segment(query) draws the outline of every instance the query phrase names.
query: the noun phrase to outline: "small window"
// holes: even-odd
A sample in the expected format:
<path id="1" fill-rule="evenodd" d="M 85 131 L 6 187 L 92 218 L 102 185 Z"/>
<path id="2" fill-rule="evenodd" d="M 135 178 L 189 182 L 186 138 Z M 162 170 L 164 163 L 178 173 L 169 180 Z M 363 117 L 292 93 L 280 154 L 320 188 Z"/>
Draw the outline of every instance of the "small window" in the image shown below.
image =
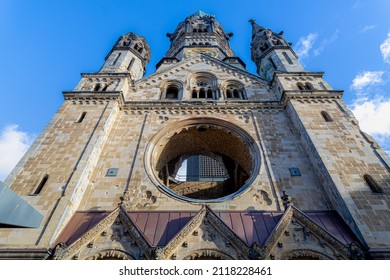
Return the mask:
<path id="1" fill-rule="evenodd" d="M 371 176 L 367 174 L 366 173 L 363 177 L 371 190 L 374 194 L 382 194 L 383 192 L 383 190 L 381 188 Z"/>
<path id="2" fill-rule="evenodd" d="M 232 92 L 230 89 L 227 89 L 226 92 L 226 97 L 228 98 L 232 98 L 233 97 Z"/>
<path id="3" fill-rule="evenodd" d="M 106 176 L 109 177 L 116 177 L 118 172 L 118 168 L 109 168 L 107 171 Z"/>
<path id="4" fill-rule="evenodd" d="M 296 84 L 299 90 L 306 90 L 305 86 L 301 83 L 298 83 Z"/>
<path id="5" fill-rule="evenodd" d="M 292 176 L 301 176 L 301 173 L 299 168 L 289 168 L 290 174 Z"/>
<path id="6" fill-rule="evenodd" d="M 208 99 L 212 99 L 213 97 L 213 93 L 211 89 L 208 89 L 207 92 L 207 97 Z"/>
<path id="7" fill-rule="evenodd" d="M 133 64 L 134 64 L 134 60 L 136 59 L 132 58 L 127 68 L 127 70 L 130 70 Z"/>
<path id="8" fill-rule="evenodd" d="M 293 63 L 291 59 L 286 52 L 282 52 L 282 53 L 289 64 L 292 65 Z"/>
<path id="9" fill-rule="evenodd" d="M 179 89 L 175 86 L 168 86 L 166 92 L 166 98 L 169 99 L 178 99 L 179 91 Z"/>
<path id="10" fill-rule="evenodd" d="M 270 58 L 268 59 L 274 69 L 277 69 L 277 67 L 275 63 L 272 58 Z"/>
<path id="11" fill-rule="evenodd" d="M 329 114 L 325 111 L 321 111 L 321 114 L 326 122 L 332 122 L 332 119 Z"/>
<path id="12" fill-rule="evenodd" d="M 35 190 L 32 195 L 39 195 L 41 192 L 47 181 L 49 177 L 49 176 L 47 173 L 42 179 L 39 184 Z"/>
<path id="13" fill-rule="evenodd" d="M 94 91 L 99 91 L 101 88 L 101 84 L 99 83 L 97 83 L 94 88 Z"/>
<path id="14" fill-rule="evenodd" d="M 86 112 L 82 112 L 82 113 L 78 119 L 76 123 L 81 123 L 84 119 L 87 113 Z"/>
<path id="15" fill-rule="evenodd" d="M 121 55 L 121 53 L 119 53 L 113 62 L 112 65 L 116 65 L 117 62 Z"/>
<path id="16" fill-rule="evenodd" d="M 306 89 L 309 90 L 314 90 L 314 88 L 312 84 L 308 82 L 306 82 L 305 85 Z"/>
<path id="17" fill-rule="evenodd" d="M 204 88 L 201 88 L 199 91 L 199 98 L 206 98 L 206 93 Z"/>
<path id="18" fill-rule="evenodd" d="M 197 98 L 197 90 L 195 89 L 193 89 L 192 94 L 192 98 Z"/>

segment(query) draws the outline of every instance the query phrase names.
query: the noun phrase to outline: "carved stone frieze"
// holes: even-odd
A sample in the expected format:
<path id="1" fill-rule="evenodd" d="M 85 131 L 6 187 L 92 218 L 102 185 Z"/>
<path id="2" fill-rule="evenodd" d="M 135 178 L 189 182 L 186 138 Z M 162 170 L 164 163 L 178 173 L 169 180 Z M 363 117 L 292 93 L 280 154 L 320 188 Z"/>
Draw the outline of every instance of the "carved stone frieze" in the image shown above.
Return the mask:
<path id="1" fill-rule="evenodd" d="M 102 250 L 98 252 L 93 254 L 93 255 L 86 258 L 86 260 L 104 260 L 102 259 L 109 260 L 129 260 L 136 259 L 130 255 L 126 252 L 116 249 L 105 249 L 107 250 Z"/>

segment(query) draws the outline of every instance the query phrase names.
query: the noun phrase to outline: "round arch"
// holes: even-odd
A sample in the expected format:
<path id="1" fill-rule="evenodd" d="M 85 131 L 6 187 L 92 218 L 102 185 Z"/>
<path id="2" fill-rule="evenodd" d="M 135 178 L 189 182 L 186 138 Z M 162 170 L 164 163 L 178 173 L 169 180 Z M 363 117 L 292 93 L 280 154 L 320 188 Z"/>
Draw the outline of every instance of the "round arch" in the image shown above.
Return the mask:
<path id="1" fill-rule="evenodd" d="M 195 251 L 194 251 L 189 254 L 185 257 L 184 256 L 183 260 L 234 260 L 234 258 L 229 255 L 218 250 L 212 249 L 200 249 Z"/>
<path id="2" fill-rule="evenodd" d="M 152 182 L 162 191 L 175 198 L 186 201 L 198 203 L 209 202 L 220 202 L 235 198 L 246 191 L 256 178 L 260 168 L 260 150 L 252 137 L 243 129 L 234 124 L 220 119 L 202 117 L 200 118 L 193 118 L 169 124 L 155 135 L 147 145 L 145 155 L 145 168 Z M 187 195 L 187 193 L 177 192 L 172 177 L 172 170 L 177 170 L 176 162 L 182 160 L 180 156 L 194 154 L 206 155 L 213 157 L 214 154 L 221 158 L 234 173 L 229 173 L 233 181 L 226 185 L 214 185 L 212 189 L 196 189 L 195 195 Z M 225 188 L 227 185 L 230 189 L 218 192 L 218 187 Z M 192 188 L 194 185 L 181 185 L 180 188 Z M 206 193 L 211 196 L 202 196 Z"/>
<path id="3" fill-rule="evenodd" d="M 85 260 L 135 260 L 135 259 L 132 255 L 125 251 L 117 249 L 103 249 L 85 258 Z"/>
<path id="4" fill-rule="evenodd" d="M 314 250 L 308 249 L 298 249 L 290 251 L 289 251 L 282 254 L 281 259 L 284 260 L 330 260 L 335 259 L 323 253 Z"/>

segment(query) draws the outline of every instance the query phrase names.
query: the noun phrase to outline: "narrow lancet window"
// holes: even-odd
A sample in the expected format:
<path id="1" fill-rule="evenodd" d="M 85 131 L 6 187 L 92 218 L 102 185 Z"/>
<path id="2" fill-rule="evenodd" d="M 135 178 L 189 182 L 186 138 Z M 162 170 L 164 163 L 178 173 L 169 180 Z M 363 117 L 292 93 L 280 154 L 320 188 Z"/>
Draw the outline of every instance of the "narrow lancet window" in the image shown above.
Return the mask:
<path id="1" fill-rule="evenodd" d="M 34 192 L 33 195 L 39 195 L 41 192 L 47 181 L 49 177 L 49 176 L 47 173 L 42 179 L 37 187 Z"/>
<path id="2" fill-rule="evenodd" d="M 325 111 L 321 111 L 321 114 L 326 122 L 332 122 L 332 119 L 330 115 Z"/>
<path id="3" fill-rule="evenodd" d="M 101 84 L 99 83 L 97 83 L 94 88 L 94 91 L 99 91 L 101 88 Z"/>
<path id="4" fill-rule="evenodd" d="M 136 59 L 132 58 L 127 68 L 127 70 L 130 70 L 133 64 L 134 64 L 134 60 Z"/>
<path id="5" fill-rule="evenodd" d="M 83 112 L 78 119 L 76 123 L 81 123 L 84 119 L 87 113 L 85 112 Z"/>
<path id="6" fill-rule="evenodd" d="M 374 194 L 382 194 L 383 192 L 383 190 L 381 188 L 371 176 L 367 174 L 366 173 L 363 177 L 371 190 Z"/>
<path id="7" fill-rule="evenodd" d="M 286 52 L 282 52 L 282 53 L 289 64 L 292 65 L 293 63 L 293 62 Z"/>
<path id="8" fill-rule="evenodd" d="M 119 53 L 113 62 L 112 65 L 116 65 L 117 62 L 121 55 L 121 53 Z"/>

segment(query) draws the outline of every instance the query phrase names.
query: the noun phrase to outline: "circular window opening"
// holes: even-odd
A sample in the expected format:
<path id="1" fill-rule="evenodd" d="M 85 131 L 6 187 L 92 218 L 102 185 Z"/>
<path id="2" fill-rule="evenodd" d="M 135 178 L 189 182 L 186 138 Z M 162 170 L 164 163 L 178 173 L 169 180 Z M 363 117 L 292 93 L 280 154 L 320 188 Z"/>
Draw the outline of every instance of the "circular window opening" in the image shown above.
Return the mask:
<path id="1" fill-rule="evenodd" d="M 152 179 L 166 192 L 180 199 L 197 202 L 206 201 L 210 202 L 230 199 L 242 193 L 254 179 L 259 169 L 259 152 L 252 138 L 242 129 L 230 123 L 219 120 L 202 118 L 183 121 L 171 127 L 167 127 L 154 138 L 147 149 L 147 157 L 150 161 L 148 164 L 152 174 Z"/>

